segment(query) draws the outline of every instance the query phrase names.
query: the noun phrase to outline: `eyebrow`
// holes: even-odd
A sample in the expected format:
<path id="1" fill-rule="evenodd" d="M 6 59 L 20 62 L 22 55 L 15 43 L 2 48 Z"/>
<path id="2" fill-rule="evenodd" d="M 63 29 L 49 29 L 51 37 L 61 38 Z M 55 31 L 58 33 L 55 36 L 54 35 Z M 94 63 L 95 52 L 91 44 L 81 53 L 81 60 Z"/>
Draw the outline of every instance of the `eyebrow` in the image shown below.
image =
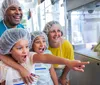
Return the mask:
<path id="1" fill-rule="evenodd" d="M 38 37 L 33 41 L 39 40 Z M 41 36 L 43 40 L 44 39 L 47 40 L 45 38 Z"/>

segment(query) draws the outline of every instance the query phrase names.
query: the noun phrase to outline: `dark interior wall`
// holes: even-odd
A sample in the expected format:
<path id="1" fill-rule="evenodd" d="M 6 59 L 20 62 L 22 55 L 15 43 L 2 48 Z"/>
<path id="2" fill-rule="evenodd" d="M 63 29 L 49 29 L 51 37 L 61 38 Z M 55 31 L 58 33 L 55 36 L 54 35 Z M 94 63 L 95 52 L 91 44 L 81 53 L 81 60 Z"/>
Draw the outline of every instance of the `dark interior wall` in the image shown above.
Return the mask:
<path id="1" fill-rule="evenodd" d="M 91 2 L 96 1 L 98 0 L 67 0 L 67 6 L 66 4 L 67 8 L 68 12 L 69 11 L 80 7 Z"/>

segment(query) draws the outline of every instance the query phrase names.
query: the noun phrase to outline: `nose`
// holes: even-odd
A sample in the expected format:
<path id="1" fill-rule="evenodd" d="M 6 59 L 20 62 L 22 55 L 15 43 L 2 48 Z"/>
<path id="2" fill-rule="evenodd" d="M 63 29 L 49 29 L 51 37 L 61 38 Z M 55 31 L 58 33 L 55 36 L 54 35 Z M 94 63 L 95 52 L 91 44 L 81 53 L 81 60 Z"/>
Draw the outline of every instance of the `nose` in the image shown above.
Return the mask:
<path id="1" fill-rule="evenodd" d="M 41 41 L 40 46 L 43 47 L 44 45 L 43 41 L 42 43 Z"/>
<path id="2" fill-rule="evenodd" d="M 16 9 L 16 13 L 19 14 L 20 14 L 20 10 L 18 9 Z"/>
<path id="3" fill-rule="evenodd" d="M 24 47 L 22 53 L 25 54 L 27 53 L 27 49 L 25 48 Z"/>
<path id="4" fill-rule="evenodd" d="M 58 32 L 56 30 L 55 33 L 56 37 L 58 34 Z"/>

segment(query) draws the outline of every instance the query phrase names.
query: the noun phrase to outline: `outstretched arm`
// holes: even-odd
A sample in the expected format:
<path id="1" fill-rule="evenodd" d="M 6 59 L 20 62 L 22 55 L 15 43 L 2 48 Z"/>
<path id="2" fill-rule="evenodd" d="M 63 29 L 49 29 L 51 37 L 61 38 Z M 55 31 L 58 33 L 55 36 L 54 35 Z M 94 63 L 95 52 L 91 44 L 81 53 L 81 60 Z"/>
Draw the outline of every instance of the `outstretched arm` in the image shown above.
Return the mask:
<path id="1" fill-rule="evenodd" d="M 0 60 L 1 60 L 6 64 L 9 66 L 10 66 L 15 69 L 19 72 L 23 79 L 26 84 L 31 83 L 32 83 L 33 79 L 32 78 L 32 74 L 29 74 L 31 73 L 27 71 L 29 70 L 27 70 L 22 66 L 14 61 L 13 58 L 12 58 L 8 56 L 0 55 Z"/>
<path id="2" fill-rule="evenodd" d="M 84 69 L 83 69 L 87 63 L 88 64 L 90 63 L 88 62 L 82 62 L 79 60 L 70 60 L 63 58 L 58 57 L 50 54 L 34 54 L 33 57 L 33 63 L 41 63 L 41 62 L 45 63 L 58 64 L 63 64 L 67 66 L 71 69 L 78 71 L 84 72 Z"/>

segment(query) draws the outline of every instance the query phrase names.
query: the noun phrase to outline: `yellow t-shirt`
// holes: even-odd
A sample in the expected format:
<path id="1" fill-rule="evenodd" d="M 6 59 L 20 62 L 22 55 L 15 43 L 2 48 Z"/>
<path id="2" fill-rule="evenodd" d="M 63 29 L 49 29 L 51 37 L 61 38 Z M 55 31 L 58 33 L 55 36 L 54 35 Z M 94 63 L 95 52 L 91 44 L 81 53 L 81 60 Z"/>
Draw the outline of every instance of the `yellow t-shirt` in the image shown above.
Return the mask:
<path id="1" fill-rule="evenodd" d="M 66 58 L 70 60 L 74 60 L 74 51 L 72 46 L 70 42 L 66 40 L 65 39 L 61 46 L 57 48 L 53 48 L 49 46 L 49 48 L 48 48 L 52 53 L 53 55 L 61 57 Z M 54 67 L 57 68 L 58 66 L 58 64 L 54 64 Z"/>

